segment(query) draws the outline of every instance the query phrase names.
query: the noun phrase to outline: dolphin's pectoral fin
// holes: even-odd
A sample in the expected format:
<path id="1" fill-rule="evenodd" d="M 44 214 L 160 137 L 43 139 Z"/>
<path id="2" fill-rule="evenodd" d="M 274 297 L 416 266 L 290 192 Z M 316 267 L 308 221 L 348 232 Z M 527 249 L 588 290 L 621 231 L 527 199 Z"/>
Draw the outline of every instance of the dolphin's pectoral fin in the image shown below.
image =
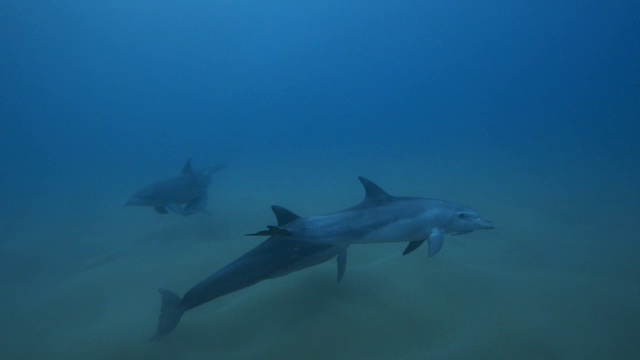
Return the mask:
<path id="1" fill-rule="evenodd" d="M 206 194 L 197 198 L 196 198 L 185 204 L 185 206 L 183 207 L 175 203 L 166 203 L 164 206 L 166 209 L 177 214 L 185 216 L 192 215 L 199 212 L 203 211 L 207 203 L 207 198 Z"/>
<path id="2" fill-rule="evenodd" d="M 182 215 L 184 216 L 189 215 L 184 208 L 179 205 L 175 203 L 168 203 L 163 206 L 166 208 L 166 209 L 177 214 Z"/>
<path id="3" fill-rule="evenodd" d="M 277 226 L 267 226 L 268 230 L 261 231 L 254 233 L 249 234 L 245 234 L 245 236 L 287 236 L 291 234 L 288 230 L 282 228 Z"/>
<path id="4" fill-rule="evenodd" d="M 340 253 L 337 257 L 337 265 L 338 269 L 337 278 L 337 282 L 340 282 L 345 274 L 347 261 L 347 254 L 346 249 L 344 252 Z"/>
<path id="5" fill-rule="evenodd" d="M 442 230 L 438 229 L 434 229 L 429 236 L 428 241 L 429 249 L 428 256 L 431 257 L 437 254 L 441 249 L 443 245 L 444 239 L 444 233 Z"/>
<path id="6" fill-rule="evenodd" d="M 161 214 L 166 214 L 168 213 L 167 209 L 163 206 L 158 206 L 154 207 L 155 211 Z"/>
<path id="7" fill-rule="evenodd" d="M 403 255 L 406 255 L 412 252 L 422 245 L 426 239 L 422 239 L 424 240 L 413 241 L 409 242 L 409 243 L 403 253 Z"/>

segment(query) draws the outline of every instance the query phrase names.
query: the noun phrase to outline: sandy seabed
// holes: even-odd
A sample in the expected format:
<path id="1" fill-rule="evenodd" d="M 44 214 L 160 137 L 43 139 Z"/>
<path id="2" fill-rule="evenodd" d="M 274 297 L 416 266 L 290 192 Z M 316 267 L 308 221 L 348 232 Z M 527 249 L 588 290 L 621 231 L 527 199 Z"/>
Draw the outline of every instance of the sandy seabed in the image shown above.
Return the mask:
<path id="1" fill-rule="evenodd" d="M 640 357 L 640 286 L 637 235 L 633 228 L 640 210 L 624 184 L 602 191 L 589 186 L 572 186 L 573 193 L 533 179 L 501 178 L 500 184 L 482 175 L 472 188 L 460 186 L 465 182 L 436 178 L 425 186 L 423 173 L 410 182 L 401 174 L 371 177 L 392 194 L 437 197 L 464 202 L 498 224 L 499 228 L 446 239 L 444 248 L 435 258 L 427 258 L 426 246 L 405 257 L 401 255 L 406 244 L 354 245 L 349 250 L 349 262 L 344 280 L 337 284 L 335 260 L 279 279 L 270 280 L 213 301 L 186 313 L 175 332 L 157 344 L 149 341 L 155 330 L 160 304 L 157 288 L 166 287 L 182 295 L 193 285 L 258 244 L 262 239 L 241 236 L 273 222 L 268 206 L 276 202 L 304 215 L 334 212 L 359 201 L 362 194 L 354 175 L 346 169 L 333 178 L 330 174 L 297 182 L 266 178 L 255 183 L 235 183 L 230 176 L 213 183 L 208 207 L 213 216 L 201 214 L 186 218 L 158 215 L 147 209 L 121 207 L 132 185 L 113 185 L 109 196 L 91 199 L 86 196 L 38 199 L 38 209 L 57 207 L 55 212 L 31 214 L 28 206 L 4 220 L 4 236 L 11 240 L 2 252 L 1 359 L 487 359 L 627 359 Z M 328 178 L 319 189 L 313 185 Z M 602 211 L 603 198 L 610 207 Z"/>

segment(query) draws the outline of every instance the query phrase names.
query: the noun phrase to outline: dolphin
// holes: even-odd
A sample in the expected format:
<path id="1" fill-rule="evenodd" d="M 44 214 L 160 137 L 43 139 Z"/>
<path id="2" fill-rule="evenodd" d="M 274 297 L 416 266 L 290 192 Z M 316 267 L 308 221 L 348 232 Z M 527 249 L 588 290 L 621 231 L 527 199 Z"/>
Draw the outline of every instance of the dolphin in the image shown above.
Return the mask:
<path id="1" fill-rule="evenodd" d="M 183 167 L 182 172 L 179 176 L 157 182 L 147 186 L 133 195 L 125 204 L 125 206 L 149 206 L 154 208 L 157 213 L 166 214 L 170 211 L 185 216 L 194 214 L 205 210 L 207 202 L 207 190 L 213 173 L 225 168 L 226 164 L 212 167 L 196 171 L 194 171 L 191 165 L 191 159 L 188 159 Z"/>
<path id="2" fill-rule="evenodd" d="M 220 297 L 253 285 L 264 280 L 281 277 L 296 271 L 316 265 L 337 257 L 338 269 L 338 282 L 343 278 L 346 267 L 346 252 L 348 245 L 342 244 L 324 244 L 310 243 L 277 236 L 272 236 L 239 258 L 219 270 L 194 286 L 181 298 L 177 294 L 165 289 L 159 289 L 161 297 L 161 311 L 156 332 L 152 340 L 158 340 L 164 337 L 174 330 L 185 312 Z M 299 219 L 297 215 L 282 207 L 272 206 L 273 211 L 276 216 L 279 226 L 283 226 L 292 221 Z"/>
<path id="3" fill-rule="evenodd" d="M 392 196 L 367 178 L 358 177 L 365 189 L 365 199 L 360 203 L 345 210 L 329 214 L 295 219 L 283 226 L 268 226 L 267 230 L 245 235 L 252 236 L 278 236 L 282 238 L 321 244 L 354 244 L 400 242 L 409 242 L 402 255 L 405 255 L 413 251 L 427 240 L 429 248 L 428 256 L 431 257 L 437 254 L 443 246 L 445 234 L 461 235 L 482 229 L 495 229 L 495 224 L 481 218 L 476 211 L 464 205 L 449 201 L 425 198 Z"/>

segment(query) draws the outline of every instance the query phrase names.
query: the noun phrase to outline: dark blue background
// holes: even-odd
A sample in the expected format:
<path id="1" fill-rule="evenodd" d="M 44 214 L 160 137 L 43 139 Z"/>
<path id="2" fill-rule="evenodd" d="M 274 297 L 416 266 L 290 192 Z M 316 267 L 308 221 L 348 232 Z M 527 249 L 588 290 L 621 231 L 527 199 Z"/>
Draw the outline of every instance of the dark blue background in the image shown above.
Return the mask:
<path id="1" fill-rule="evenodd" d="M 349 150 L 355 147 L 440 151 L 451 144 L 472 152 L 506 152 L 552 156 L 555 147 L 574 147 L 589 156 L 594 152 L 632 164 L 638 161 L 640 54 L 637 1 L 563 3 L 519 1 L 400 1 L 274 1 L 142 1 L 136 2 L 28 1 L 2 3 L 0 25 L 2 56 L 0 67 L 2 143 L 2 167 L 20 172 L 63 171 L 62 158 L 74 166 L 112 165 L 163 158 L 173 162 L 191 155 L 221 153 L 218 158 L 253 149 L 304 153 L 310 146 Z"/>

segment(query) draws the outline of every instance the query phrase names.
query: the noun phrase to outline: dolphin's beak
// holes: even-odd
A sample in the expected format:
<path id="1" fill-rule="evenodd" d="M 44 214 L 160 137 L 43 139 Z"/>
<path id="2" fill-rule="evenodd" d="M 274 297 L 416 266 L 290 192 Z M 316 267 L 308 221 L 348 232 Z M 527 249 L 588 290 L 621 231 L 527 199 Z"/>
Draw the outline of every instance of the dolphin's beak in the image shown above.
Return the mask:
<path id="1" fill-rule="evenodd" d="M 495 223 L 482 219 L 478 219 L 473 222 L 478 225 L 478 229 L 495 229 L 496 227 Z"/>

